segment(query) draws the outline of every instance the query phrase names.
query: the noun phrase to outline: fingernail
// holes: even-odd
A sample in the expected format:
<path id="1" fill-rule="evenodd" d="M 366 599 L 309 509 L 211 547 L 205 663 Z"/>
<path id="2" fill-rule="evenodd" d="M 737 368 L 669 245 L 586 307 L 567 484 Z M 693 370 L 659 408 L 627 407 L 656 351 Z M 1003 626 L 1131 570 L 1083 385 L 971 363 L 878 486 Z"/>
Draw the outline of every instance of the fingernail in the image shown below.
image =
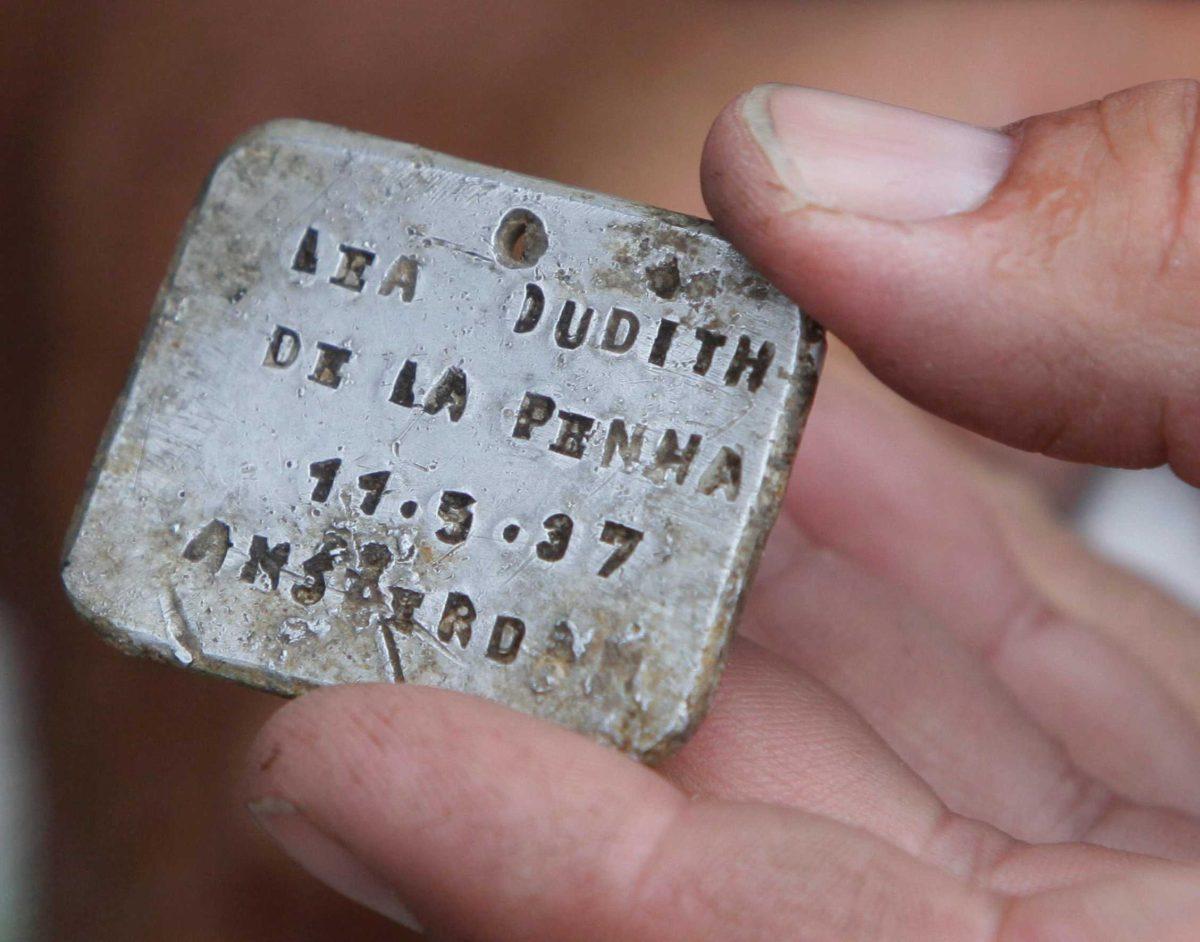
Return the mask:
<path id="1" fill-rule="evenodd" d="M 284 850 L 313 876 L 344 895 L 378 912 L 417 933 L 423 933 L 423 929 L 399 898 L 394 889 L 362 863 L 340 842 L 319 830 L 291 803 L 274 796 L 248 803 L 248 808 L 257 822 Z"/>
<path id="2" fill-rule="evenodd" d="M 1015 150 L 1013 139 L 1003 133 L 920 112 L 832 92 L 792 86 L 770 85 L 754 89 L 742 102 L 744 120 L 768 158 L 779 181 L 800 203 L 853 214 L 896 221 L 922 221 L 969 211 L 982 204 L 1006 173 Z"/>

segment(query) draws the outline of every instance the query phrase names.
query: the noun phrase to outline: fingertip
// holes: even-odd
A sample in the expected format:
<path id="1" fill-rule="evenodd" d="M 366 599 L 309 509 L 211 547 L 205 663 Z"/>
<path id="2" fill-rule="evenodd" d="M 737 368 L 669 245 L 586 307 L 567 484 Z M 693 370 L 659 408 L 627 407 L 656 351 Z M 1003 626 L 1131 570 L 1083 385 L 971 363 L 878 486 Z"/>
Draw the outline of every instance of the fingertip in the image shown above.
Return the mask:
<path id="1" fill-rule="evenodd" d="M 730 939 L 779 937 L 791 933 L 828 936 L 830 910 L 850 912 L 862 899 L 856 889 L 866 874 L 886 872 L 887 896 L 878 898 L 890 925 L 914 927 L 904 939 L 964 937 L 988 914 L 979 894 L 961 892 L 950 879 L 912 861 L 871 836 L 822 819 L 768 806 L 692 802 L 651 770 L 570 732 L 464 695 L 431 689 L 379 686 L 323 691 L 284 708 L 268 723 L 254 750 L 256 782 L 275 795 L 255 808 L 273 835 L 310 871 L 347 895 L 411 925 L 412 917 L 434 932 L 452 938 L 551 940 L 705 938 L 717 930 Z"/>
<path id="2" fill-rule="evenodd" d="M 533 920 L 565 932 L 574 913 L 596 904 L 595 894 L 621 889 L 655 819 L 668 815 L 683 796 L 660 777 L 627 757 L 553 724 L 465 694 L 416 686 L 360 685 L 310 692 L 277 712 L 261 731 L 250 753 L 246 790 L 259 818 L 280 806 L 289 812 L 266 827 L 306 869 L 352 898 L 389 913 L 407 905 L 422 924 L 475 938 L 509 925 L 514 938 Z M 526 896 L 531 881 L 554 881 L 559 869 L 587 872 L 594 883 L 567 894 L 546 894 L 534 912 Z M 305 828 L 277 825 L 303 820 Z"/>
<path id="3" fill-rule="evenodd" d="M 780 184 L 768 158 L 752 130 L 753 123 L 764 115 L 763 99 L 774 86 L 762 85 L 745 92 L 724 106 L 709 130 L 702 153 L 700 173 L 702 194 L 710 213 L 726 235 L 736 242 L 749 241 L 753 230 L 767 225 L 780 204 L 787 199 L 787 191 Z"/>
<path id="4" fill-rule="evenodd" d="M 363 740 L 381 749 L 385 736 L 386 715 L 404 709 L 404 703 L 392 701 L 396 693 L 403 699 L 408 691 L 388 685 L 358 685 L 354 686 L 318 688 L 284 704 L 269 718 L 256 735 L 248 752 L 243 776 L 243 792 L 248 803 L 286 790 L 289 784 L 308 775 L 315 766 L 338 765 L 338 751 L 360 748 Z"/>
<path id="5" fill-rule="evenodd" d="M 370 869 L 348 848 L 313 824 L 304 813 L 290 802 L 277 798 L 265 798 L 248 803 L 247 808 L 261 828 L 291 857 L 313 876 L 336 891 L 417 933 L 423 932 L 421 925 L 392 885 Z"/>
<path id="6" fill-rule="evenodd" d="M 357 684 L 316 689 L 286 704 L 269 719 L 253 742 L 247 774 L 247 788 L 250 795 L 270 793 L 271 789 L 319 788 L 323 800 L 370 800 L 373 783 L 386 779 L 388 790 L 435 786 L 431 780 L 461 766 L 484 766 L 497 775 L 547 762 L 560 753 L 574 754 L 576 743 L 599 749 L 573 733 L 483 699 L 458 692 L 416 685 Z"/>
<path id="7" fill-rule="evenodd" d="M 386 734 L 387 714 L 404 709 L 408 693 L 387 685 L 317 689 L 283 705 L 263 724 L 247 754 L 241 789 L 245 807 L 260 828 L 295 862 L 328 887 L 417 933 L 424 931 L 404 899 L 390 870 L 361 851 L 352 826 L 348 828 L 344 814 L 352 818 L 373 815 L 379 798 L 369 792 L 369 779 L 388 779 L 402 764 L 391 754 L 389 774 L 379 775 L 377 767 L 362 751 L 367 744 L 392 751 Z"/>
<path id="8" fill-rule="evenodd" d="M 797 194 L 786 182 L 788 157 L 777 148 L 763 146 L 773 136 L 770 100 L 787 87 L 768 83 L 748 90 L 727 104 L 715 120 L 706 139 L 701 162 L 701 186 L 706 205 L 717 227 L 762 273 L 812 315 L 836 330 L 839 322 L 847 323 L 853 332 L 856 318 L 843 316 L 847 301 L 859 308 L 865 298 L 872 304 L 888 275 L 878 261 L 894 258 L 886 251 L 898 235 L 891 224 L 845 212 L 830 211 Z"/>

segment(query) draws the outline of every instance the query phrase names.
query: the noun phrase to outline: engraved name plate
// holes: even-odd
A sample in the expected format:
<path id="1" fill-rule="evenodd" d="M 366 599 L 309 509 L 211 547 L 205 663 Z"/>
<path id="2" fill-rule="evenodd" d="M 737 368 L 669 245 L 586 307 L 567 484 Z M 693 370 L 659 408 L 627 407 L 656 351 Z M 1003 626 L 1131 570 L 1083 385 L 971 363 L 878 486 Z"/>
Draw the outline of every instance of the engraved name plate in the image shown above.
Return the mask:
<path id="1" fill-rule="evenodd" d="M 290 695 L 317 684 L 375 681 L 430 684 L 478 694 L 573 727 L 646 759 L 661 757 L 685 739 L 709 701 L 745 587 L 775 516 L 821 363 L 822 334 L 703 221 L 463 162 L 408 146 L 312 123 L 279 121 L 247 135 L 220 161 L 185 230 L 131 378 L 111 421 L 68 544 L 63 579 L 78 609 L 120 647 Z"/>

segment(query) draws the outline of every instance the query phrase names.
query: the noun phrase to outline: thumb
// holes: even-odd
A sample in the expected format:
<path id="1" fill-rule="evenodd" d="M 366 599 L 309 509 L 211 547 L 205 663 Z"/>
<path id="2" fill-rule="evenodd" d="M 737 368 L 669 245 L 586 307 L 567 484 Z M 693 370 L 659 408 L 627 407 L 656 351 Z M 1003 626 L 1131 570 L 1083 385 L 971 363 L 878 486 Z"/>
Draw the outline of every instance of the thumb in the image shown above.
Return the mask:
<path id="1" fill-rule="evenodd" d="M 1184 479 L 1200 484 L 1200 162 L 1197 158 L 1197 82 L 1173 81 L 1140 86 L 1065 112 L 1033 117 L 1000 132 L 835 93 L 785 86 L 760 86 L 726 108 L 709 134 L 702 169 L 705 197 L 717 223 L 768 277 L 847 343 L 883 381 L 925 408 L 1011 445 L 1066 458 L 1133 467 L 1170 463 Z"/>

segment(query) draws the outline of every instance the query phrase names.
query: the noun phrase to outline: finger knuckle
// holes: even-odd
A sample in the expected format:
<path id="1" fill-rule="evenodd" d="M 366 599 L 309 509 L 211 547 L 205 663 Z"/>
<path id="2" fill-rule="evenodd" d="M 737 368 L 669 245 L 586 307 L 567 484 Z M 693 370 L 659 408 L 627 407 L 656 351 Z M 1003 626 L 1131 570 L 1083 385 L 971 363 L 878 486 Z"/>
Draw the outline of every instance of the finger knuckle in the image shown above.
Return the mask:
<path id="1" fill-rule="evenodd" d="M 1110 95 L 1096 105 L 1096 129 L 1120 174 L 1128 218 L 1141 223 L 1133 228 L 1140 245 L 1133 256 L 1146 262 L 1149 270 L 1162 277 L 1183 277 L 1190 281 L 1200 278 L 1200 129 L 1200 83 L 1192 79 L 1178 79 L 1147 84 Z"/>

